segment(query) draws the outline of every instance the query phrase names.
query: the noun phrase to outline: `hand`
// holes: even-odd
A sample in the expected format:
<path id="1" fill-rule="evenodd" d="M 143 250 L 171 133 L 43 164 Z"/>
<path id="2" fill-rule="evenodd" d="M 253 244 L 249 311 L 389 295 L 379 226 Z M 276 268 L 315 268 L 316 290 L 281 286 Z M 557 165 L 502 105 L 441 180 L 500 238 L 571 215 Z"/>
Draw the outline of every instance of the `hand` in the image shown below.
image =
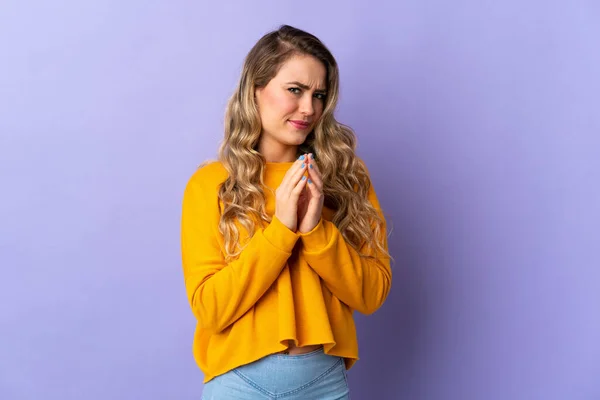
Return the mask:
<path id="1" fill-rule="evenodd" d="M 304 174 L 307 168 L 305 161 L 307 161 L 307 156 L 303 155 L 294 163 L 286 173 L 280 185 L 275 192 L 276 199 L 275 216 L 285 225 L 291 230 L 295 232 L 297 228 L 298 214 L 298 201 L 301 194 L 306 185 L 307 180 Z"/>
<path id="2" fill-rule="evenodd" d="M 306 185 L 303 189 L 298 202 L 298 231 L 302 233 L 306 233 L 314 229 L 321 219 L 322 210 L 324 202 L 323 186 L 322 177 L 317 165 L 314 161 L 313 154 L 308 154 L 308 167 L 307 169 L 309 178 Z"/>

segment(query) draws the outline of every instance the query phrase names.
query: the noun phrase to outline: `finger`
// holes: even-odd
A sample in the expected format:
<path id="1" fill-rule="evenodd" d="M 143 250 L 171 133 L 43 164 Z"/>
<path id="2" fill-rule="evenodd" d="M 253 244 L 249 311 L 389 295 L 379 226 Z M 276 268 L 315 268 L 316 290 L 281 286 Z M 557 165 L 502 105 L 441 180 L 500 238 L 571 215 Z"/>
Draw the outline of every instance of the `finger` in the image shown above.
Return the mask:
<path id="1" fill-rule="evenodd" d="M 293 164 L 287 172 L 282 181 L 281 186 L 285 188 L 288 193 L 293 189 L 307 169 L 306 164 L 306 155 L 303 155 Z"/>
<path id="2" fill-rule="evenodd" d="M 293 174 L 290 178 L 290 184 L 292 185 L 292 189 L 299 182 L 306 172 L 309 165 L 304 162 L 303 162 Z"/>
<path id="3" fill-rule="evenodd" d="M 281 183 L 287 182 L 301 166 L 306 163 L 308 155 L 306 154 L 302 154 L 292 165 L 287 171 L 283 177 L 283 179 Z"/>
<path id="4" fill-rule="evenodd" d="M 298 183 L 296 185 L 293 189 L 290 194 L 290 199 L 291 199 L 297 202 L 299 198 L 307 183 L 307 178 L 304 176 L 302 176 Z"/>
<path id="5" fill-rule="evenodd" d="M 322 190 L 323 186 L 323 183 L 321 175 L 318 172 L 313 169 L 308 168 L 309 177 L 315 186 L 316 185 L 319 190 Z"/>
<path id="6" fill-rule="evenodd" d="M 313 182 L 311 177 L 307 181 L 307 185 L 309 192 L 310 190 L 311 197 L 318 198 L 321 196 L 322 192 L 321 188 L 318 187 L 314 181 Z"/>
<path id="7" fill-rule="evenodd" d="M 321 172 L 317 163 L 315 159 L 314 160 L 314 155 L 311 153 L 309 153 L 308 158 L 309 164 L 310 169 L 316 171 L 320 176 L 321 174 Z M 311 164 L 312 166 L 311 168 L 310 166 Z"/>
<path id="8" fill-rule="evenodd" d="M 314 161 L 311 157 L 308 170 L 309 176 L 316 186 L 321 190 L 322 190 L 323 185 L 322 176 L 317 164 Z"/>

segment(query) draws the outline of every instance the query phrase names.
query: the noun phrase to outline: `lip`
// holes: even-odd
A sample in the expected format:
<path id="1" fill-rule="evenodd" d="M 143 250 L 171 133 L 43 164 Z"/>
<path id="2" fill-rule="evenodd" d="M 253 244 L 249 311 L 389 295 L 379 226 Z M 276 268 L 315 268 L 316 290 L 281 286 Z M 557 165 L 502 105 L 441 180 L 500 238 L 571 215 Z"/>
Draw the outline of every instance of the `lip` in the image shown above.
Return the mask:
<path id="1" fill-rule="evenodd" d="M 302 121 L 294 120 L 289 120 L 290 124 L 296 128 L 296 129 L 303 130 L 307 129 L 310 125 L 310 123 Z"/>

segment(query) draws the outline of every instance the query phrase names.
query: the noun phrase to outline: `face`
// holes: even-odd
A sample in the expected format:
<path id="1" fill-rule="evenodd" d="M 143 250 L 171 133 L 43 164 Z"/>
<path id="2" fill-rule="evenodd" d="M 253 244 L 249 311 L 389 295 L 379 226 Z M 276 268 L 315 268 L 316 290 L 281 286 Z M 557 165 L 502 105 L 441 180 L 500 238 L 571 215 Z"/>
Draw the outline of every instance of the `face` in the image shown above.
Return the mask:
<path id="1" fill-rule="evenodd" d="M 259 144 L 259 151 L 267 158 L 280 159 L 274 161 L 290 161 L 294 159 L 297 147 L 303 143 L 320 118 L 324 109 L 326 92 L 326 68 L 319 60 L 311 56 L 303 55 L 293 57 L 283 64 L 276 75 L 265 87 L 256 89 L 255 94 L 262 125 L 262 132 Z"/>

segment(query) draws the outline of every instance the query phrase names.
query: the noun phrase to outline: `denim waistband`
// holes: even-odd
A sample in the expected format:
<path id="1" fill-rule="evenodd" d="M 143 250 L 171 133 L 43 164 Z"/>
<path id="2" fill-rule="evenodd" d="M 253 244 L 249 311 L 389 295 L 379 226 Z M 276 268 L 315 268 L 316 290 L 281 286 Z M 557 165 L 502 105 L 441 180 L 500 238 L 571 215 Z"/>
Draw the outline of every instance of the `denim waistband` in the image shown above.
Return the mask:
<path id="1" fill-rule="evenodd" d="M 347 399 L 348 389 L 345 367 L 343 358 L 325 354 L 323 348 L 308 353 L 292 355 L 280 354 L 271 354 L 249 364 L 243 365 L 206 383 L 203 395 L 204 400 L 225 398 L 248 399 L 284 399 L 288 400 L 305 399 Z"/>

